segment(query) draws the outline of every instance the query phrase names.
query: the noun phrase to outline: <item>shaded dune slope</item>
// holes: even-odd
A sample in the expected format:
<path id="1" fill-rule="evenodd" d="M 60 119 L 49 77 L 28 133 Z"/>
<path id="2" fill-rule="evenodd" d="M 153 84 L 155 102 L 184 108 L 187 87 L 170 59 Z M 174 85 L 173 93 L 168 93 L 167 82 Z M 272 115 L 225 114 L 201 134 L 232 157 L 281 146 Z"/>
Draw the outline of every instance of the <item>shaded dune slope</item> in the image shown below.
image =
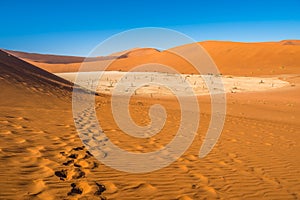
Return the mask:
<path id="1" fill-rule="evenodd" d="M 88 92 L 81 88 L 66 80 L 44 70 L 22 60 L 14 56 L 7 52 L 0 50 L 0 83 L 1 95 L 0 99 L 1 104 L 6 104 L 21 105 L 28 100 L 28 102 L 40 102 L 39 98 L 42 98 L 44 102 L 50 101 L 49 96 L 53 97 L 54 101 L 58 99 L 57 97 L 70 100 L 72 92 L 74 87 L 78 88 L 83 93 Z"/>
<path id="2" fill-rule="evenodd" d="M 4 80 L 8 82 L 20 83 L 25 82 L 30 85 L 43 85 L 49 88 L 55 88 L 53 87 L 63 88 L 71 91 L 73 84 L 68 81 L 63 79 L 48 72 L 44 70 L 30 64 L 10 54 L 0 50 L 0 69 L 1 75 L 0 73 L 1 80 Z"/>

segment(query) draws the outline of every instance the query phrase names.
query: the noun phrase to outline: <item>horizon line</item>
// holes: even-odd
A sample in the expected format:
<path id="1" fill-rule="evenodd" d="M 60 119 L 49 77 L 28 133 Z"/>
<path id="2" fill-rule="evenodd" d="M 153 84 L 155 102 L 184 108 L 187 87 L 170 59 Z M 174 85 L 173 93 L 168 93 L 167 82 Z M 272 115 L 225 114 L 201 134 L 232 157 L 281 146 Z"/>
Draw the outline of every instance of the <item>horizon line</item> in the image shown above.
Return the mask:
<path id="1" fill-rule="evenodd" d="M 199 41 L 196 43 L 207 42 L 223 42 L 242 43 L 248 44 L 255 43 L 279 43 L 285 41 L 300 41 L 300 39 L 284 39 L 280 40 L 262 41 L 242 41 L 224 40 L 205 40 Z M 36 52 L 23 50 L 17 49 L 11 49 L 1 48 L 0 46 L 0 50 L 8 51 L 12 51 L 22 53 L 35 54 L 53 56 L 59 56 L 78 57 L 88 57 L 88 56 L 72 54 L 64 54 L 50 53 Z M 119 51 L 119 50 L 114 52 L 110 54 L 104 55 L 99 55 L 99 57 L 106 57 L 111 55 L 111 54 L 134 49 L 153 48 L 151 47 L 134 47 L 132 48 L 126 49 Z M 186 43 L 188 44 L 183 44 L 176 46 L 170 48 L 173 48 L 185 45 L 191 44 L 193 43 Z M 154 49 L 156 49 L 155 47 Z"/>

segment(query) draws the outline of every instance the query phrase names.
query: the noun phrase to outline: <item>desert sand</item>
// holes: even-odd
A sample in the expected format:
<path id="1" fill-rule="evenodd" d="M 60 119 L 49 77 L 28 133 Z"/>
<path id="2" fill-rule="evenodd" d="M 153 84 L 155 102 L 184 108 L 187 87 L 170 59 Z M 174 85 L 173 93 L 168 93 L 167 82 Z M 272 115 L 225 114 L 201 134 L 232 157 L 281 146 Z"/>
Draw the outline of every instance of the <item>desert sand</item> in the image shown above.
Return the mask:
<path id="1" fill-rule="evenodd" d="M 299 157 L 300 147 L 300 110 L 299 103 L 300 95 L 299 46 L 296 41 L 284 41 L 282 42 L 249 44 L 220 42 L 203 42 L 204 46 L 220 66 L 223 76 L 250 77 L 268 78 L 286 83 L 283 87 L 234 93 L 227 93 L 227 114 L 224 128 L 217 144 L 207 157 L 200 159 L 198 153 L 210 121 L 210 97 L 206 95 L 198 96 L 201 118 L 196 137 L 188 150 L 176 161 L 167 167 L 150 173 L 134 174 L 117 171 L 96 160 L 84 146 L 78 135 L 74 124 L 71 101 L 72 83 L 48 72 L 70 72 L 78 70 L 79 63 L 64 63 L 54 64 L 27 60 L 30 64 L 0 50 L 0 83 L 1 90 L 0 113 L 0 145 L 0 199 L 162 199 L 300 199 L 300 161 Z M 142 153 L 160 149 L 169 142 L 176 132 L 180 123 L 180 109 L 177 101 L 174 97 L 167 98 L 134 96 L 130 103 L 130 113 L 138 125 L 147 125 L 150 121 L 148 114 L 149 106 L 157 103 L 163 105 L 168 114 L 165 126 L 161 132 L 150 138 L 134 138 L 123 133 L 115 123 L 111 111 L 111 100 L 109 95 L 95 96 L 98 119 L 105 133 L 114 144 L 129 151 Z M 118 60 L 112 69 L 118 70 L 124 63 L 132 65 L 159 57 L 166 62 L 174 62 L 165 52 L 152 52 L 150 57 L 148 51 L 144 56 L 142 52 Z M 92 119 L 87 111 L 80 119 L 84 125 L 80 128 L 96 132 L 95 128 L 84 126 Z M 194 73 L 187 67 L 177 62 L 172 64 L 182 73 L 189 74 Z M 227 59 L 230 54 L 235 59 Z M 83 88 L 82 95 L 87 95 Z M 39 69 L 31 63 L 46 70 Z M 223 57 L 224 51 L 229 51 Z"/>

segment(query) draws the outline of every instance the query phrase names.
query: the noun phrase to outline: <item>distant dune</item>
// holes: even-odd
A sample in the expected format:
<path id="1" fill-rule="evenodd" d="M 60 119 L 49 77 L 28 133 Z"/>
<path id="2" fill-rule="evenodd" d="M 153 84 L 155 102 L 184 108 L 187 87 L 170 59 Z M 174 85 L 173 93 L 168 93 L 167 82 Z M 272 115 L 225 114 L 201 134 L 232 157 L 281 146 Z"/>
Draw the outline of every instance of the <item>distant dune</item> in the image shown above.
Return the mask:
<path id="1" fill-rule="evenodd" d="M 135 49 L 131 49 L 119 52 L 114 53 L 109 56 L 114 56 L 124 58 L 139 56 L 149 55 L 159 52 L 159 50 L 152 48 L 133 48 Z"/>
<path id="2" fill-rule="evenodd" d="M 279 42 L 272 42 L 250 43 L 226 42 L 221 42 L 209 41 L 200 43 L 209 53 L 216 63 L 217 65 L 224 74 L 244 74 L 249 75 L 253 74 L 257 75 L 293 73 L 297 71 L 299 72 L 300 60 L 300 45 L 294 45 L 296 44 L 300 44 L 300 40 L 292 40 L 290 41 L 287 40 Z"/>
<path id="3" fill-rule="evenodd" d="M 280 43 L 284 45 L 300 45 L 300 40 L 282 40 Z"/>
<path id="4" fill-rule="evenodd" d="M 252 76 L 250 75 L 287 74 L 293 73 L 299 70 L 300 62 L 300 40 L 286 40 L 278 42 L 268 42 L 246 43 L 238 42 L 216 41 L 209 41 L 199 42 L 206 50 L 215 62 L 222 74 L 243 75 Z M 183 59 L 167 51 L 159 51 L 155 49 L 147 48 L 144 49 L 139 48 L 113 54 L 108 56 L 93 58 L 88 59 L 90 67 L 87 71 L 92 71 L 103 70 L 106 63 L 115 59 L 111 65 L 108 70 L 127 71 L 138 65 L 149 63 L 159 63 L 167 65 L 182 73 L 196 73 L 195 69 Z M 11 52 L 15 55 L 35 65 L 48 71 L 57 73 L 62 72 L 72 72 L 77 71 L 80 67 L 83 57 L 62 56 L 24 53 L 20 52 Z M 189 45 L 185 45 L 174 48 L 188 49 L 189 52 Z M 159 71 L 159 68 L 153 67 L 153 71 Z"/>
<path id="5" fill-rule="evenodd" d="M 31 61 L 39 63 L 59 64 L 79 63 L 83 62 L 83 61 L 87 62 L 96 61 L 100 61 L 104 60 L 113 59 L 117 58 L 117 56 L 103 56 L 87 58 L 84 57 L 74 56 L 55 55 L 45 54 L 31 53 L 18 51 L 6 50 L 5 51 L 10 53 L 11 54 L 22 59 Z"/>

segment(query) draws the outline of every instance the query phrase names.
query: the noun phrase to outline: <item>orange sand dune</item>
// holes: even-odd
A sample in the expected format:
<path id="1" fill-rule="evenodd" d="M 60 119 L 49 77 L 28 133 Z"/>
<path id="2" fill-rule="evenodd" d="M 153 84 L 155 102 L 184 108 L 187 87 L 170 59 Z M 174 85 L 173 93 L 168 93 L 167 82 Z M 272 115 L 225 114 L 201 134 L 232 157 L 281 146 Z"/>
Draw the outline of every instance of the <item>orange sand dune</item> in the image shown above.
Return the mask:
<path id="1" fill-rule="evenodd" d="M 209 53 L 214 60 L 217 65 L 222 73 L 229 74 L 252 75 L 250 74 L 259 75 L 286 74 L 299 70 L 300 62 L 299 58 L 300 54 L 300 40 L 295 41 L 270 42 L 252 43 L 245 43 L 223 42 L 217 42 L 209 41 L 200 43 Z"/>
<path id="2" fill-rule="evenodd" d="M 244 52 L 240 50 L 252 45 L 269 53 L 261 57 L 260 64 L 272 62 L 267 58 L 271 53 L 264 45 L 278 46 L 277 52 L 285 64 L 290 59 L 294 60 L 282 69 L 274 71 L 281 79 L 291 82 L 289 86 L 269 91 L 237 93 L 227 94 L 227 116 L 222 134 L 216 146 L 205 158 L 199 159 L 198 154 L 210 121 L 210 96 L 198 97 L 201 111 L 199 128 L 192 144 L 180 158 L 167 167 L 150 173 L 132 174 L 118 171 L 103 164 L 91 156 L 81 141 L 74 125 L 71 102 L 71 83 L 18 59 L 6 52 L 0 51 L 0 145 L 0 199 L 129 199 L 176 199 L 180 200 L 197 199 L 300 199 L 300 161 L 299 157 L 300 147 L 300 84 L 299 69 L 292 65 L 298 66 L 293 54 L 287 57 L 287 52 L 291 50 L 290 44 L 282 46 L 278 43 L 270 43 L 249 44 L 231 43 L 238 49 L 231 52 Z M 148 152 L 160 149 L 171 140 L 178 130 L 181 120 L 180 108 L 176 99 L 132 98 L 129 107 L 133 120 L 139 125 L 148 125 L 150 121 L 148 113 L 149 105 L 160 104 L 164 106 L 168 115 L 163 130 L 152 138 L 135 138 L 123 133 L 116 124 L 112 115 L 110 97 L 97 96 L 95 109 L 104 132 L 114 144 L 126 150 L 138 153 Z M 166 55 L 172 57 L 165 52 L 155 52 L 152 54 L 142 55 L 119 59 L 115 67 L 125 64 L 145 62 L 154 58 L 165 59 Z M 97 132 L 96 128 L 90 125 L 92 118 L 89 112 L 84 111 L 78 120 L 81 124 L 80 129 L 93 133 Z M 66 64 L 42 64 L 50 70 L 59 67 L 61 71 Z M 251 74 L 252 67 L 239 71 L 226 71 L 230 73 Z M 264 71 L 254 71 L 254 73 L 267 75 L 271 73 L 269 69 Z M 222 55 L 222 51 L 221 45 L 215 56 Z M 206 41 L 207 49 L 214 43 Z M 232 68 L 224 66 L 225 71 Z M 128 163 L 130 167 L 135 163 Z M 87 141 L 91 147 L 92 142 Z M 228 45 L 225 41 L 224 46 Z"/>
<path id="3" fill-rule="evenodd" d="M 299 40 L 285 40 L 278 42 L 242 43 L 238 42 L 207 41 L 198 43 L 205 48 L 217 65 L 222 74 L 243 75 L 251 76 L 256 75 L 289 74 L 296 70 L 297 71 L 300 64 L 300 49 Z M 117 56 L 124 55 L 117 59 L 110 65 L 109 70 L 116 70 L 127 71 L 136 66 L 147 63 L 160 63 L 171 67 L 182 73 L 197 73 L 193 67 L 188 64 L 185 60 L 169 52 L 165 51 L 160 52 L 154 49 L 145 48 L 147 49 L 136 49 L 119 53 L 113 56 Z M 52 61 L 56 56 L 50 57 L 47 61 L 39 60 L 37 61 L 30 53 L 25 56 L 22 54 L 15 54 L 18 56 L 50 72 L 71 72 L 78 71 L 80 64 L 79 62 L 73 62 L 72 59 L 66 59 L 64 63 L 60 63 Z M 90 62 L 90 71 L 104 70 L 104 65 L 112 59 L 106 56 L 106 60 Z M 189 50 L 189 45 L 184 45 L 176 48 L 186 49 Z M 159 68 L 152 67 L 151 71 L 158 71 Z M 76 58 L 79 60 L 83 58 Z"/>

